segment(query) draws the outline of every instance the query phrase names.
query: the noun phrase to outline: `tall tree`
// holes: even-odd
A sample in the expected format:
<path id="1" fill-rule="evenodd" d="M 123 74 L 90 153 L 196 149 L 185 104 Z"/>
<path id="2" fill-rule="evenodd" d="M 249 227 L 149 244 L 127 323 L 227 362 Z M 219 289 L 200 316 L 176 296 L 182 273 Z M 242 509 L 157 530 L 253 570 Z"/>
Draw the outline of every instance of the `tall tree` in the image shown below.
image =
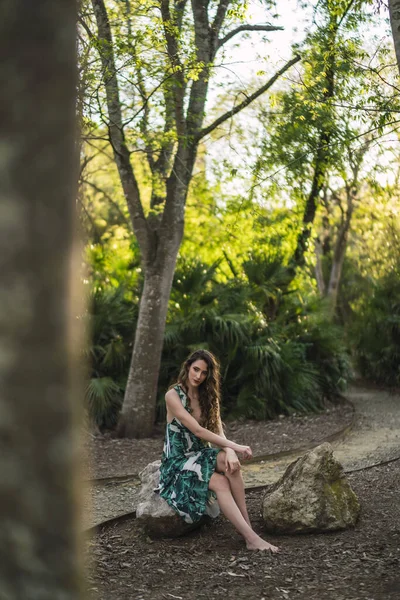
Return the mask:
<path id="1" fill-rule="evenodd" d="M 77 543 L 77 506 L 74 479 L 75 450 L 73 404 L 70 367 L 71 351 L 68 341 L 70 328 L 70 265 L 75 204 L 74 196 L 77 173 L 77 159 L 75 151 L 76 29 L 76 2 L 47 0 L 3 0 L 0 27 L 0 83 L 2 91 L 0 101 L 1 156 L 0 165 L 0 509 L 2 522 L 0 529 L 0 597 L 9 600 L 31 600 L 76 599 L 81 596 L 80 558 Z"/>
<path id="2" fill-rule="evenodd" d="M 107 9 L 105 0 L 91 0 L 97 27 L 97 34 L 93 35 L 88 18 L 82 18 L 82 25 L 100 53 L 108 116 L 106 120 L 110 139 L 134 230 L 141 251 L 144 282 L 131 365 L 119 427 L 120 436 L 144 437 L 151 433 L 154 421 L 157 383 L 168 303 L 177 256 L 183 236 L 185 203 L 200 142 L 220 125 L 241 111 L 268 90 L 300 57 L 292 58 L 255 92 L 246 94 L 244 99 L 205 127 L 204 122 L 209 85 L 218 54 L 231 39 L 243 32 L 254 31 L 269 32 L 280 28 L 269 25 L 249 25 L 237 21 L 245 3 L 238 1 L 162 0 L 140 3 L 126 2 L 131 9 L 125 13 L 124 30 L 115 25 L 113 31 L 110 15 L 117 13 L 121 23 L 121 10 L 110 2 Z M 131 157 L 132 152 L 144 151 L 152 183 L 150 206 L 146 207 L 138 183 Z M 140 99 L 137 111 L 127 102 L 130 94 Z M 141 16 L 152 23 L 147 29 L 140 26 Z M 136 121 L 139 134 L 127 126 Z M 122 64 L 129 65 L 128 70 L 121 72 Z M 125 85 L 128 80 L 131 86 L 129 91 Z"/>
<path id="3" fill-rule="evenodd" d="M 316 4 L 315 26 L 307 38 L 302 53 L 303 57 L 302 68 L 298 82 L 289 89 L 277 94 L 275 104 L 278 108 L 271 124 L 271 118 L 267 121 L 264 151 L 258 163 L 258 175 L 265 179 L 265 166 L 285 186 L 300 218 L 297 236 L 288 260 L 290 272 L 293 280 L 298 269 L 305 265 L 310 240 L 313 236 L 313 225 L 330 177 L 334 174 L 342 178 L 348 156 L 358 154 L 354 148 L 363 143 L 362 138 L 369 135 L 371 129 L 382 135 L 386 125 L 395 120 L 390 109 L 393 102 L 393 90 L 388 82 L 382 81 L 378 84 L 380 52 L 375 53 L 373 60 L 369 60 L 362 35 L 362 30 L 371 17 L 368 10 L 361 10 L 362 2 L 355 0 L 324 0 Z M 348 182 L 353 179 L 354 174 L 344 178 Z M 281 186 L 272 183 L 281 194 Z M 279 165 L 283 174 L 279 175 Z"/>
<path id="4" fill-rule="evenodd" d="M 367 139 L 361 146 L 353 143 L 349 140 L 342 159 L 335 172 L 330 169 L 328 174 L 321 207 L 325 213 L 322 218 L 323 230 L 316 240 L 316 279 L 321 296 L 327 298 L 331 316 L 334 317 L 337 306 L 339 290 L 352 220 L 356 205 L 359 200 L 360 188 L 360 169 L 370 146 L 371 140 Z M 332 180 L 344 182 L 339 189 L 333 189 L 329 184 L 329 175 Z M 324 271 L 328 270 L 323 268 L 322 261 L 324 257 L 325 265 L 329 267 L 329 273 L 324 276 Z M 338 217 L 335 213 L 339 213 Z"/>
<path id="5" fill-rule="evenodd" d="M 321 16 L 326 19 L 326 24 L 317 32 L 313 41 L 317 43 L 323 59 L 321 71 L 313 70 L 313 75 L 317 80 L 320 76 L 319 84 L 321 96 L 320 101 L 324 108 L 324 115 L 320 122 L 320 128 L 312 164 L 313 173 L 311 187 L 306 202 L 304 210 L 301 229 L 298 235 L 296 247 L 292 259 L 293 268 L 304 265 L 304 258 L 311 233 L 311 229 L 317 209 L 319 196 L 325 183 L 331 157 L 330 145 L 335 133 L 335 112 L 332 107 L 335 97 L 341 94 L 336 91 L 336 81 L 340 67 L 342 49 L 338 48 L 341 41 L 340 31 L 351 11 L 357 10 L 360 3 L 355 0 L 325 0 L 316 8 Z"/>

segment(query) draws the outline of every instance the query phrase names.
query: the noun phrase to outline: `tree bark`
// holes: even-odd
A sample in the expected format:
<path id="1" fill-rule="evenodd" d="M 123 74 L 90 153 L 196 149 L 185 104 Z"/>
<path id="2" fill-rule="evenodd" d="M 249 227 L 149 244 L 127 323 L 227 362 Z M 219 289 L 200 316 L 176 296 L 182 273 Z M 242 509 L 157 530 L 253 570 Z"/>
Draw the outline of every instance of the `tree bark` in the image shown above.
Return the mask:
<path id="1" fill-rule="evenodd" d="M 70 270 L 78 161 L 75 150 L 76 30 L 76 9 L 75 2 L 47 0 L 3 0 L 0 27 L 0 121 L 1 135 L 0 184 L 0 511 L 0 597 L 4 600 L 75 600 L 81 597 L 80 557 L 77 544 L 76 457 L 76 413 L 72 406 L 78 396 L 71 391 L 70 300 Z"/>
<path id="2" fill-rule="evenodd" d="M 122 437 L 142 438 L 150 435 L 154 426 L 156 403 L 158 376 L 160 366 L 168 304 L 175 268 L 177 252 L 170 252 L 163 265 L 158 268 L 152 268 L 145 276 L 144 286 L 141 298 L 133 352 L 123 407 L 118 426 L 118 434 Z"/>
<path id="3" fill-rule="evenodd" d="M 389 0 L 389 12 L 392 32 L 395 50 L 398 68 L 400 73 L 400 0 Z"/>
<path id="4" fill-rule="evenodd" d="M 302 228 L 297 239 L 297 243 L 292 262 L 295 266 L 295 268 L 304 266 L 305 260 L 305 256 L 308 246 L 308 242 L 311 236 L 311 228 L 314 221 L 317 209 L 319 196 L 325 182 L 326 173 L 328 168 L 327 161 L 328 148 L 331 137 L 331 132 L 326 131 L 321 134 L 319 142 L 319 146 L 314 161 L 314 170 L 311 190 L 308 196 L 303 216 Z M 333 97 L 333 92 L 330 97 Z"/>
<path id="5" fill-rule="evenodd" d="M 323 272 L 322 263 L 322 258 L 323 254 L 322 251 L 322 245 L 320 239 L 315 240 L 315 251 L 316 259 L 315 272 L 318 290 L 322 298 L 325 295 L 326 289 Z"/>
<path id="6" fill-rule="evenodd" d="M 346 187 L 347 203 L 347 210 L 345 215 L 339 228 L 338 234 L 333 254 L 331 270 L 327 292 L 327 297 L 329 301 L 330 310 L 332 315 L 335 313 L 337 304 L 338 294 L 345 255 L 346 254 L 348 234 L 350 229 L 351 221 L 354 208 L 354 200 L 357 193 L 355 183 L 351 188 L 348 186 Z"/>

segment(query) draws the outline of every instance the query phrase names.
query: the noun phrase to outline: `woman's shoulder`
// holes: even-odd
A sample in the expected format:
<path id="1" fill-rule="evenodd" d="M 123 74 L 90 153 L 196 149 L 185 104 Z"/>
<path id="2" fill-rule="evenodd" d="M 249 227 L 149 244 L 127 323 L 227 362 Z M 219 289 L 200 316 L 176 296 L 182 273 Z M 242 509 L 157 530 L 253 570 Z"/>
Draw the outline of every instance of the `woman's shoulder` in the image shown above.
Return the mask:
<path id="1" fill-rule="evenodd" d="M 174 386 L 170 388 L 169 388 L 166 393 L 165 395 L 166 399 L 175 397 L 180 394 L 178 394 L 178 390 L 175 388 L 178 386 Z"/>
<path id="2" fill-rule="evenodd" d="M 174 391 L 180 395 L 182 394 L 186 396 L 186 393 L 184 389 L 180 383 L 176 383 L 174 384 L 173 384 L 168 388 L 167 393 Z"/>
<path id="3" fill-rule="evenodd" d="M 174 384 L 176 385 L 171 386 L 166 393 L 165 398 L 166 400 L 179 398 L 180 401 L 185 405 L 186 398 L 186 394 L 182 388 L 179 384 Z"/>

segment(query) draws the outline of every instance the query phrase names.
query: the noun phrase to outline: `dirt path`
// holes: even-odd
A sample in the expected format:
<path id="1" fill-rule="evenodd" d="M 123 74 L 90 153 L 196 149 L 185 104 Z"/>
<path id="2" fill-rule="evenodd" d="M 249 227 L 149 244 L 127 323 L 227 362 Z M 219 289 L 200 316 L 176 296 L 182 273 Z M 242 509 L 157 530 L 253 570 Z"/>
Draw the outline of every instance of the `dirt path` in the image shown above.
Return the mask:
<path id="1" fill-rule="evenodd" d="M 332 443 L 335 455 L 347 472 L 368 467 L 383 461 L 400 457 L 400 397 L 385 391 L 354 387 L 349 390 L 346 396 L 354 405 L 356 417 L 354 426 L 345 437 Z M 275 460 L 243 465 L 243 474 L 247 488 L 274 483 L 283 473 L 288 465 L 303 452 L 294 452 L 290 455 Z"/>

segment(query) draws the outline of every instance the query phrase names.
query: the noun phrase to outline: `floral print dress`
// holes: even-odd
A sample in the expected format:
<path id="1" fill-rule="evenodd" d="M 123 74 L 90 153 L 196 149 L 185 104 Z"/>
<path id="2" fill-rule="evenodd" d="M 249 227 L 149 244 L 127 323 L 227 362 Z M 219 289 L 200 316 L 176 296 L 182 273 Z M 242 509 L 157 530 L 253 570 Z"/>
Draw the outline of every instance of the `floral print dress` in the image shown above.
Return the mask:
<path id="1" fill-rule="evenodd" d="M 217 455 L 220 450 L 212 448 L 186 428 L 176 417 L 166 425 L 166 435 L 160 469 L 160 482 L 157 490 L 172 508 L 189 524 L 198 521 L 205 513 L 214 518 L 219 514 L 219 509 L 215 494 L 208 489 L 209 481 L 216 468 Z M 173 389 L 177 392 L 184 408 L 191 412 L 187 396 L 180 386 L 176 385 Z"/>

